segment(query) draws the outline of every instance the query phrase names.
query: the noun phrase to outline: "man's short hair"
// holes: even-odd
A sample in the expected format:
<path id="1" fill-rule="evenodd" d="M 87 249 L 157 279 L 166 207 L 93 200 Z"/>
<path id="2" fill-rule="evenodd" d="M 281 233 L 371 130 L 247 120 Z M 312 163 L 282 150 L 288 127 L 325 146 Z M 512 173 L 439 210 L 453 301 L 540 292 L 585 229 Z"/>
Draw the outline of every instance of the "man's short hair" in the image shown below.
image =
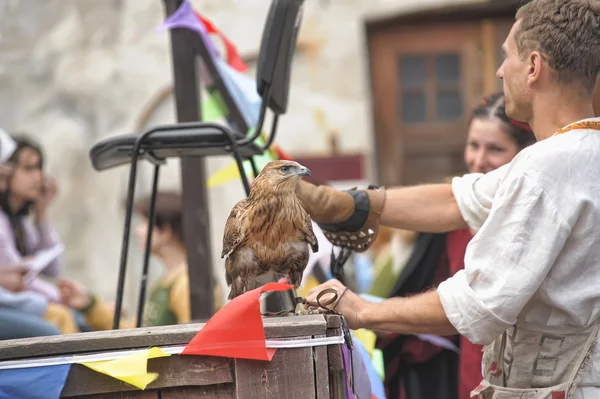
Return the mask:
<path id="1" fill-rule="evenodd" d="M 598 76 L 600 72 L 600 0 L 534 0 L 522 6 L 517 12 L 516 19 L 521 21 L 519 29 L 515 33 L 515 37 L 519 56 L 524 57 L 533 51 L 539 51 L 546 59 L 553 72 L 553 76 L 558 83 L 565 84 L 579 83 L 592 94 Z"/>
<path id="2" fill-rule="evenodd" d="M 160 229 L 169 227 L 173 230 L 174 237 L 182 243 L 184 242 L 183 223 L 183 212 L 182 197 L 179 193 L 172 191 L 159 191 L 156 196 L 155 213 L 155 226 Z M 149 218 L 150 210 L 150 195 L 135 202 L 134 209 L 146 218 Z"/>

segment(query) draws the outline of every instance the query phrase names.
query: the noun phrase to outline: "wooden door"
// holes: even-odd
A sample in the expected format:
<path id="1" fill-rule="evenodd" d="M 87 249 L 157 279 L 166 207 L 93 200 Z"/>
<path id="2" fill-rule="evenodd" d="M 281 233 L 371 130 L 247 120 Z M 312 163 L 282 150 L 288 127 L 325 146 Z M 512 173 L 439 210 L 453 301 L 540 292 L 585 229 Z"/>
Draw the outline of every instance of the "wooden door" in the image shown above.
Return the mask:
<path id="1" fill-rule="evenodd" d="M 439 179 L 449 174 L 458 173 L 464 169 L 462 156 L 469 110 L 482 95 L 482 85 L 480 73 L 481 62 L 477 53 L 479 27 L 478 23 L 462 24 L 453 23 L 419 26 L 405 26 L 374 34 L 370 39 L 371 61 L 378 172 L 380 183 L 388 186 L 401 184 L 405 185 L 426 182 Z"/>
<path id="2" fill-rule="evenodd" d="M 499 60 L 500 47 L 513 21 L 504 18 L 491 21 L 472 20 L 468 21 L 436 22 L 388 27 L 371 31 L 368 38 L 371 72 L 376 150 L 376 161 L 379 183 L 385 185 L 408 185 L 441 180 L 449 176 L 464 173 L 466 169 L 463 158 L 467 127 L 472 109 L 480 101 L 484 94 L 501 89 L 501 84 L 495 75 Z"/>

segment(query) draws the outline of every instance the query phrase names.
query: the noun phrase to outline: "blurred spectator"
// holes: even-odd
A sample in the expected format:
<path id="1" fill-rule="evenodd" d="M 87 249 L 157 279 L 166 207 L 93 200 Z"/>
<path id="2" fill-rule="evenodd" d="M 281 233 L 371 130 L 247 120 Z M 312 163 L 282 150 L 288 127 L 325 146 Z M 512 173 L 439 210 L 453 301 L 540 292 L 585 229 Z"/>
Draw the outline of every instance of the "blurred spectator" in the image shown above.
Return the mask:
<path id="1" fill-rule="evenodd" d="M 73 314 L 69 309 L 57 303 L 50 303 L 49 300 L 58 300 L 58 289 L 51 284 L 36 278 L 29 284 L 25 285 L 24 274 L 28 271 L 27 260 L 38 250 L 51 247 L 57 243 L 56 236 L 48 224 L 45 210 L 56 192 L 56 186 L 51 181 L 42 191 L 42 152 L 35 144 L 26 140 L 15 140 L 0 128 L 0 278 L 4 281 L 0 285 L 0 336 L 4 339 L 63 333 L 71 333 L 80 331 Z M 55 261 L 43 272 L 57 277 L 61 269 L 59 261 Z M 34 208 L 34 221 L 30 220 L 29 213 Z"/>
<path id="2" fill-rule="evenodd" d="M 159 258 L 164 271 L 161 277 L 149 290 L 149 297 L 146 302 L 143 320 L 143 326 L 149 326 L 168 325 L 189 322 L 191 318 L 190 309 L 190 299 L 187 254 L 184 244 L 182 199 L 179 194 L 171 192 L 158 192 L 156 202 L 156 216 L 150 249 L 151 253 Z M 84 313 L 89 324 L 93 329 L 100 330 L 111 329 L 114 315 L 114 309 L 101 299 L 93 294 L 82 284 L 72 280 L 64 279 L 59 282 L 63 303 Z M 143 221 L 137 226 L 136 233 L 140 245 L 144 248 L 149 224 L 149 216 L 150 200 L 148 196 L 135 204 L 136 211 L 143 217 Z M 215 283 L 214 299 L 216 311 L 221 305 L 220 287 Z M 120 328 L 130 328 L 135 326 L 135 320 L 121 320 Z"/>
<path id="3" fill-rule="evenodd" d="M 6 190 L 0 193 L 0 265 L 15 265 L 25 262 L 39 250 L 52 248 L 59 243 L 58 236 L 51 226 L 47 218 L 47 209 L 56 196 L 57 190 L 56 182 L 53 178 L 45 177 L 43 173 L 44 158 L 41 148 L 31 140 L 24 138 L 15 138 L 16 147 L 8 160 L 13 168 L 12 174 L 8 180 Z M 55 286 L 36 276 L 28 286 L 29 290 L 39 292 L 51 301 L 59 301 L 58 291 Z M 57 258 L 41 271 L 42 276 L 58 277 L 62 268 L 61 259 Z"/>

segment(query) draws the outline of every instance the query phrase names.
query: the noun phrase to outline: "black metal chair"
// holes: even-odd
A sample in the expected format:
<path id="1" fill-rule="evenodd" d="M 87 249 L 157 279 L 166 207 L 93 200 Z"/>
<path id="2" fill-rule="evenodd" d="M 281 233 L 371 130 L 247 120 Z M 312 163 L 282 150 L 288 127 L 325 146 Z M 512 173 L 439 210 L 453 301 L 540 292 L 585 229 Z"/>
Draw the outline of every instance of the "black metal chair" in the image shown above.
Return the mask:
<path id="1" fill-rule="evenodd" d="M 142 315 L 144 309 L 151 237 L 154 224 L 156 196 L 160 166 L 165 163 L 167 158 L 190 156 L 211 156 L 232 155 L 236 161 L 246 193 L 249 194 L 250 186 L 243 167 L 243 159 L 251 161 L 255 177 L 258 173 L 253 158 L 268 149 L 274 140 L 279 116 L 287 111 L 291 65 L 302 14 L 303 0 L 273 0 L 269 10 L 263 32 L 256 74 L 257 90 L 262 100 L 259 117 L 252 135 L 246 135 L 247 130 L 244 120 L 227 121 L 238 128 L 233 130 L 230 126 L 215 123 L 191 122 L 157 126 L 141 133 L 126 134 L 101 140 L 90 149 L 90 156 L 93 167 L 99 171 L 130 163 L 130 170 L 124 228 L 122 242 L 113 329 L 118 329 L 122 305 L 134 195 L 137 173 L 137 161 L 145 159 L 154 165 L 154 171 L 149 214 L 149 226 L 144 257 L 137 315 L 137 326 L 141 327 Z M 203 62 L 218 90 L 225 100 L 233 114 L 240 114 L 219 70 L 207 50 L 207 44 L 199 34 L 197 46 L 191 49 Z M 255 142 L 261 132 L 268 107 L 274 114 L 271 130 L 265 145 L 259 145 Z"/>

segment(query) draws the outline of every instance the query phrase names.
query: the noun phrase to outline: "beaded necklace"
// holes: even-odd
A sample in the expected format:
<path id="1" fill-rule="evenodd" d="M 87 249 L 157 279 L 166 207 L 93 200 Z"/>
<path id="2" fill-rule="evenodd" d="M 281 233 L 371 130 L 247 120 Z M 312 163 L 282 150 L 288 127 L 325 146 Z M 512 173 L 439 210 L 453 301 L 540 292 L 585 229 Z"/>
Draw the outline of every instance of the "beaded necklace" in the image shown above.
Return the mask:
<path id="1" fill-rule="evenodd" d="M 596 130 L 600 130 L 600 121 L 584 121 L 580 122 L 576 122 L 566 126 L 558 130 L 553 136 L 559 135 L 567 132 L 573 130 L 579 129 Z"/>

